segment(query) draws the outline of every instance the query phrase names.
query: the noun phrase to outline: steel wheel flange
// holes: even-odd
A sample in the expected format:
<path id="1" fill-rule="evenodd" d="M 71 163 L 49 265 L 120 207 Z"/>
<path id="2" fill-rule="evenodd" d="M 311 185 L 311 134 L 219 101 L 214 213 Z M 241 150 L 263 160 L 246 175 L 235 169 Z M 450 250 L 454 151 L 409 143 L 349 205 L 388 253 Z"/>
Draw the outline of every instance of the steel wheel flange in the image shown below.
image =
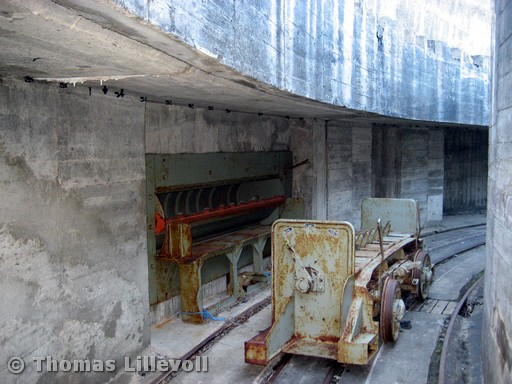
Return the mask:
<path id="1" fill-rule="evenodd" d="M 405 305 L 401 297 L 401 292 L 399 284 L 397 280 L 388 277 L 383 284 L 381 301 L 380 324 L 380 332 L 383 343 L 390 342 L 395 342 L 398 338 L 400 327 L 400 322 L 404 315 L 405 311 Z"/>
<path id="2" fill-rule="evenodd" d="M 414 257 L 414 261 L 421 261 L 421 268 L 415 268 L 412 273 L 413 280 L 418 279 L 417 289 L 416 294 L 416 298 L 421 301 L 425 301 L 428 296 L 433 277 L 433 269 L 430 257 L 428 253 L 424 250 L 418 250 Z"/>

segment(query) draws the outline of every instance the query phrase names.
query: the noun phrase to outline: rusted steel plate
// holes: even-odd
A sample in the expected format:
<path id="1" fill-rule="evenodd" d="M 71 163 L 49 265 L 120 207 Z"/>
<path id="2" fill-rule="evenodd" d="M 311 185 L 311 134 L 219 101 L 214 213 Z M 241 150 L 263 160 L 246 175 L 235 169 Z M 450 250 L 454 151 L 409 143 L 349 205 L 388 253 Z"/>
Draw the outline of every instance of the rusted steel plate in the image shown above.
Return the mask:
<path id="1" fill-rule="evenodd" d="M 354 273 L 354 229 L 349 223 L 337 222 L 311 222 L 296 220 L 278 220 L 273 226 L 272 233 L 273 277 L 273 309 L 276 314 L 282 313 L 285 298 L 295 296 L 295 334 L 314 339 L 321 337 L 340 337 L 340 304 L 343 285 L 348 277 Z M 295 289 L 295 283 L 296 269 L 294 263 L 294 256 L 287 244 L 292 245 L 302 260 L 303 265 L 320 271 L 325 281 L 325 292 L 301 293 Z"/>
<path id="2" fill-rule="evenodd" d="M 371 251 L 362 249 L 360 250 L 356 250 L 356 252 L 355 253 L 357 259 L 357 257 L 364 258 L 374 258 L 380 255 L 380 252 Z"/>
<path id="3" fill-rule="evenodd" d="M 381 263 L 381 257 L 376 257 L 363 269 L 361 270 L 355 284 L 362 287 L 366 287 L 375 269 L 378 268 Z M 395 243 L 391 246 L 384 250 L 384 260 L 388 259 L 396 253 L 400 251 L 409 244 L 415 241 L 415 238 L 410 237 L 405 237 Z"/>
<path id="4" fill-rule="evenodd" d="M 201 270 L 202 262 L 199 260 L 189 264 L 184 264 L 180 265 L 181 302 L 182 317 L 183 321 L 194 323 L 203 323 L 204 319 L 200 313 L 203 311 L 202 304 L 201 279 Z"/>
<path id="5" fill-rule="evenodd" d="M 366 229 L 374 227 L 379 217 L 383 223 L 391 222 L 391 226 L 390 230 L 393 232 L 400 232 L 409 234 L 413 234 L 417 233 L 419 224 L 418 217 L 418 209 L 417 202 L 413 200 L 407 199 L 375 198 L 370 198 L 362 200 L 361 219 L 361 228 Z"/>
<path id="6" fill-rule="evenodd" d="M 246 343 L 246 362 L 259 363 L 267 361 L 284 348 L 295 353 L 326 357 L 336 360 L 338 351 L 337 343 L 341 335 L 341 301 L 345 282 L 354 272 L 355 265 L 354 254 L 354 230 L 350 223 L 294 220 L 279 220 L 274 223 L 272 230 L 272 298 L 272 327 L 264 336 L 260 335 Z"/>
<path id="7" fill-rule="evenodd" d="M 159 256 L 160 259 L 172 261 L 178 263 L 188 263 L 196 259 L 201 258 L 205 259 L 226 253 L 238 246 L 244 246 L 253 243 L 261 238 L 266 238 L 270 237 L 270 226 L 259 226 L 251 229 L 246 229 L 198 243 L 189 247 L 189 241 L 192 242 L 191 237 L 182 237 L 181 242 L 178 240 L 172 240 L 172 244 L 166 240 Z M 167 226 L 189 227 L 187 224 L 171 224 Z"/>
<path id="8" fill-rule="evenodd" d="M 283 349 L 284 352 L 303 355 L 320 357 L 332 359 L 336 359 L 337 355 L 338 343 L 339 338 L 333 338 L 333 340 L 310 340 L 299 337 L 295 337 L 288 343 L 286 345 Z"/>
<path id="9" fill-rule="evenodd" d="M 271 327 L 268 328 L 244 343 L 245 355 L 245 361 L 250 364 L 261 365 L 267 365 L 267 353 L 266 340 Z"/>

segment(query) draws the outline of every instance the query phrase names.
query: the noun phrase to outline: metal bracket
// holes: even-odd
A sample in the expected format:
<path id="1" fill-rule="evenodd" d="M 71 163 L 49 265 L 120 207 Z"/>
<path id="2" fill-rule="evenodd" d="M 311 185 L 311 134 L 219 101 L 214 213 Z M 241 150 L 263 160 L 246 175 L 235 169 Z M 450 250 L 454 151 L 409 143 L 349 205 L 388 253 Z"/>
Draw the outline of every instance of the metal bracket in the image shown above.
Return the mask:
<path id="1" fill-rule="evenodd" d="M 325 290 L 325 280 L 322 274 L 316 269 L 312 267 L 305 267 L 307 271 L 308 271 L 310 275 L 312 280 L 312 284 L 310 290 L 310 292 L 324 292 Z"/>
<path id="2" fill-rule="evenodd" d="M 306 267 L 303 265 L 302 260 L 298 253 L 295 250 L 288 240 L 286 241 L 288 249 L 291 251 L 294 260 L 295 278 L 295 287 L 298 291 L 303 293 L 314 292 L 324 292 L 325 288 L 325 284 L 323 276 L 318 270 L 310 266 Z"/>

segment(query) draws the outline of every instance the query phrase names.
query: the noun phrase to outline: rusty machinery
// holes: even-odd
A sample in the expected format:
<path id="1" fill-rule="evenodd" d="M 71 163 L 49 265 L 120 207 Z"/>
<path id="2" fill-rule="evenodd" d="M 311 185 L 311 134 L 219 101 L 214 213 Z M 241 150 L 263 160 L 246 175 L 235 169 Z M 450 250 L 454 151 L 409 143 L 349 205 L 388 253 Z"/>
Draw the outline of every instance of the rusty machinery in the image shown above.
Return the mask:
<path id="1" fill-rule="evenodd" d="M 362 230 L 356 233 L 349 222 L 294 220 L 277 220 L 272 227 L 272 326 L 245 343 L 245 360 L 249 363 L 263 365 L 280 352 L 323 357 L 351 364 L 367 364 L 378 351 L 380 342 L 393 342 L 397 340 L 401 319 L 405 310 L 402 292 L 412 294 L 421 300 L 426 299 L 433 276 L 433 265 L 419 238 L 419 212 L 415 201 L 402 199 L 365 199 L 362 204 Z"/>
<path id="2" fill-rule="evenodd" d="M 266 249 L 270 252 L 269 240 L 272 222 L 280 217 L 299 217 L 304 206 L 296 199 L 290 199 L 292 158 L 291 152 L 254 152 L 250 153 L 220 153 L 157 155 L 146 155 L 147 181 L 147 207 L 150 304 L 157 304 L 174 297 L 180 297 L 182 318 L 186 322 L 201 323 L 205 321 L 202 285 L 219 278 L 226 281 L 226 296 L 209 308 L 214 311 L 245 294 L 247 284 L 265 280 L 263 257 Z M 253 274 L 240 274 L 241 268 L 253 264 Z"/>

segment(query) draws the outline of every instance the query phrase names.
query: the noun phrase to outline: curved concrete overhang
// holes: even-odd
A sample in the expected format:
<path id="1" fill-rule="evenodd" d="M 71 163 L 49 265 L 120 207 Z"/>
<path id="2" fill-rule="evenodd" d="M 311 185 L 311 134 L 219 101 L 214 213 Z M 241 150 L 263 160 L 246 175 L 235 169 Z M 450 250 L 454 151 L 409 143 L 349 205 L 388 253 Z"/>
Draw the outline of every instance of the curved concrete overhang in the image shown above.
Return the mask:
<path id="1" fill-rule="evenodd" d="M 270 57 L 265 56 L 258 47 L 251 53 L 250 44 L 258 41 L 254 28 L 262 27 L 257 23 L 235 42 L 231 36 L 221 44 L 226 31 L 214 29 L 220 20 L 209 20 L 205 15 L 222 9 L 201 8 L 196 15 L 196 26 L 190 18 L 178 24 L 172 13 L 179 2 L 170 1 L 102 0 L 56 0 L 43 2 L 38 0 L 5 0 L 0 7 L 0 76 L 55 83 L 64 86 L 90 87 L 89 93 L 109 92 L 119 97 L 125 95 L 152 102 L 295 117 L 388 122 L 407 121 L 488 126 L 488 58 L 475 56 L 466 64 L 464 54 L 438 42 L 415 39 L 414 45 L 407 44 L 398 58 L 391 59 L 398 47 L 392 44 L 386 49 L 380 45 L 391 22 L 387 17 L 375 25 L 377 29 L 373 52 L 365 36 L 350 36 L 355 44 L 363 42 L 376 61 L 352 72 L 348 80 L 344 71 L 333 72 L 332 68 L 358 64 L 356 58 L 318 54 L 311 57 L 297 45 L 286 67 L 277 63 L 285 53 Z M 248 6 L 244 21 L 248 26 L 255 11 L 253 6 Z M 299 62 L 316 58 L 321 59 L 318 63 L 311 63 L 299 68 Z M 238 56 L 231 54 L 224 57 L 223 53 L 234 51 L 232 44 L 238 44 Z M 414 47 L 422 42 L 427 47 L 425 53 Z M 416 64 L 427 72 L 414 74 Z M 428 55 L 429 43 L 438 54 Z M 352 10 L 353 26 L 359 15 Z M 276 8 L 274 2 L 268 2 L 267 6 Z M 311 45 L 310 36 L 302 36 Z M 447 62 L 447 51 L 453 62 Z M 310 73 L 311 66 L 320 68 Z M 207 43 L 215 37 L 215 44 Z M 231 27 L 226 19 L 225 28 Z"/>

